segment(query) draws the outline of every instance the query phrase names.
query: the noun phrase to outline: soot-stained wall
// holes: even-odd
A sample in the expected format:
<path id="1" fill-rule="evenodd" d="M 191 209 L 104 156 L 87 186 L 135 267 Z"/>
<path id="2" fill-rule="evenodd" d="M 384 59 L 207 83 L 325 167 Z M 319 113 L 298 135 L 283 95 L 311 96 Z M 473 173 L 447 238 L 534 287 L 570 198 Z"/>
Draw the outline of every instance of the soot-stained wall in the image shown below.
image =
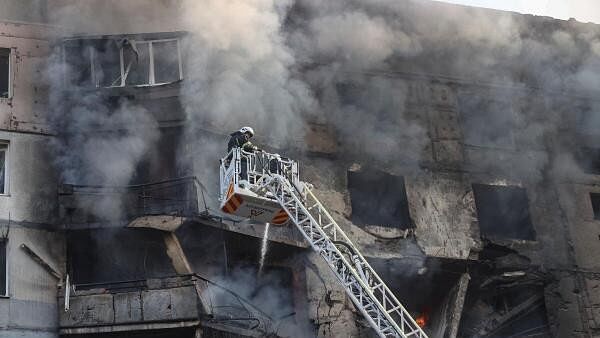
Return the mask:
<path id="1" fill-rule="evenodd" d="M 167 255 L 162 233 L 155 230 L 111 228 L 107 229 L 83 230 L 70 231 L 67 235 L 68 268 L 73 279 L 73 283 L 80 284 L 117 282 L 171 276 L 176 274 Z"/>

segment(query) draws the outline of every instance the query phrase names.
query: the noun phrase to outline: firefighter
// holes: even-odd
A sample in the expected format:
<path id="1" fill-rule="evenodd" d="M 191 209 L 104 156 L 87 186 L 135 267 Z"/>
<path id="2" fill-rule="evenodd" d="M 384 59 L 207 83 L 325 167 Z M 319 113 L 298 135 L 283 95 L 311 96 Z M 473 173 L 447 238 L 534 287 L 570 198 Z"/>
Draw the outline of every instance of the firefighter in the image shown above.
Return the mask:
<path id="1" fill-rule="evenodd" d="M 228 153 L 234 148 L 238 147 L 245 151 L 250 152 L 259 151 L 261 150 L 250 142 L 250 138 L 254 137 L 254 131 L 252 127 L 244 126 L 239 130 L 229 135 L 232 136 L 231 137 L 228 143 Z"/>
<path id="2" fill-rule="evenodd" d="M 244 151 L 249 152 L 261 151 L 258 147 L 254 145 L 250 142 L 250 138 L 254 137 L 254 131 L 252 127 L 244 126 L 239 130 L 229 135 L 232 136 L 231 137 L 228 143 L 228 153 L 235 148 L 240 148 Z M 248 178 L 247 172 L 248 170 L 247 165 L 248 161 L 244 155 L 241 156 L 240 163 L 241 170 L 240 175 L 240 179 L 247 182 Z M 228 158 L 228 163 L 231 159 L 232 155 L 230 154 Z"/>

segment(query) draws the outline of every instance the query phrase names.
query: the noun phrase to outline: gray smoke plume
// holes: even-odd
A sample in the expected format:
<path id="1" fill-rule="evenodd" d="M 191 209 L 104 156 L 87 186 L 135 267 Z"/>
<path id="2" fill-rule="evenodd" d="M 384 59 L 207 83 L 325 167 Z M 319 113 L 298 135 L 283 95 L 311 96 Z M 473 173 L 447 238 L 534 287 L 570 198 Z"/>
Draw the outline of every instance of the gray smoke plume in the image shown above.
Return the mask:
<path id="1" fill-rule="evenodd" d="M 290 1 L 261 0 L 253 1 L 238 0 L 228 1 L 213 0 L 202 1 L 184 0 L 182 10 L 184 27 L 189 33 L 184 50 L 185 62 L 185 75 L 181 99 L 189 120 L 187 131 L 188 147 L 191 151 L 196 167 L 193 172 L 212 190 L 218 187 L 217 160 L 225 155 L 228 134 L 245 125 L 254 127 L 259 145 L 281 148 L 298 145 L 303 138 L 305 127 L 304 116 L 313 113 L 315 102 L 310 89 L 294 75 L 295 61 L 292 51 L 288 48 L 282 31 L 284 18 L 291 5 Z M 216 201 L 216 192 L 212 191 L 210 200 Z"/>
<path id="2" fill-rule="evenodd" d="M 571 22 L 561 22 L 510 13 L 425 1 L 334 1 L 298 0 L 292 9 L 286 31 L 289 43 L 298 59 L 305 65 L 304 79 L 310 87 L 318 91 L 322 110 L 352 152 L 361 151 L 377 159 L 392 162 L 426 159 L 425 152 L 429 152 L 428 111 L 435 108 L 411 106 L 410 98 L 417 92 L 409 86 L 430 85 L 436 81 L 426 78 L 408 82 L 402 79 L 413 74 L 429 74 L 467 82 L 485 84 L 472 93 L 459 93 L 459 114 L 476 106 L 482 114 L 474 120 L 464 121 L 464 133 L 480 133 L 473 139 L 491 139 L 484 134 L 492 132 L 496 135 L 485 146 L 518 151 L 524 146 L 556 152 L 557 156 L 551 155 L 545 150 L 521 154 L 523 160 L 512 164 L 511 174 L 533 178 L 541 178 L 556 174 L 560 168 L 577 168 L 577 163 L 565 164 L 565 160 L 575 157 L 562 145 L 551 140 L 564 123 L 564 111 L 559 111 L 552 96 L 558 94 L 570 96 L 566 89 L 587 92 L 598 85 L 598 33 Z M 596 114 L 584 114 L 585 122 L 598 126 Z M 477 163 L 488 170 L 501 165 L 493 159 L 487 163 Z M 460 97 L 473 96 L 467 106 L 461 106 Z M 597 107 L 591 106 L 587 109 L 594 112 Z"/>
<path id="3" fill-rule="evenodd" d="M 285 43 L 281 30 L 283 17 L 291 3 L 287 1 L 262 0 L 258 1 L 183 1 L 184 22 L 190 34 L 186 51 L 186 77 L 182 99 L 192 123 L 215 128 L 222 131 L 233 131 L 244 125 L 253 125 L 265 137 L 278 145 L 291 144 L 303 131 L 302 113 L 312 107 L 313 100 L 306 85 L 294 78 L 292 73 L 296 60 Z"/>
<path id="4" fill-rule="evenodd" d="M 93 88 L 90 84 L 69 83 L 68 79 L 74 78 L 73 74 L 80 71 L 81 64 L 68 64 L 63 57 L 63 51 L 58 45 L 50 56 L 47 69 L 48 81 L 50 85 L 50 122 L 58 135 L 53 143 L 56 163 L 63 183 L 93 185 L 103 187 L 124 186 L 129 184 L 139 162 L 159 138 L 158 122 L 146 109 L 125 99 L 116 100 L 108 95 L 102 90 Z M 73 13 L 90 13 L 99 6 L 86 2 L 59 1 L 50 15 L 54 23 L 64 29 L 65 34 L 81 35 L 99 33 L 112 27 L 109 13 L 96 13 L 95 20 L 82 20 L 80 16 Z M 78 199 L 81 208 L 89 212 L 101 220 L 114 220 L 121 219 L 123 215 L 121 194 L 107 194 L 94 199 Z M 119 14 L 127 16 L 134 8 L 121 5 L 112 10 L 122 10 Z M 127 20 L 122 20 L 119 27 L 127 31 Z M 82 51 L 82 58 L 86 54 Z"/>
<path id="5" fill-rule="evenodd" d="M 412 101 L 415 96 L 431 99 L 428 87 L 435 81 L 430 78 L 407 80 L 406 75 L 427 74 L 489 85 L 472 93 L 459 93 L 458 112 L 464 118 L 465 110 L 481 109 L 485 114 L 462 122 L 466 146 L 483 146 L 475 143 L 485 140 L 484 146 L 518 152 L 524 144 L 536 151 L 521 153 L 522 161 L 500 164 L 494 159 L 480 161 L 477 165 L 485 170 L 507 165 L 511 175 L 542 178 L 581 172 L 571 145 L 578 144 L 576 139 L 553 139 L 559 127 L 569 123 L 593 132 L 599 121 L 597 103 L 576 97 L 583 114 L 566 122 L 564 116 L 569 104 L 558 105 L 550 96 L 570 89 L 585 92 L 600 85 L 596 70 L 600 65 L 600 38 L 598 33 L 581 25 L 513 14 L 424 1 L 321 1 L 313 0 L 281 1 L 267 0 L 245 1 L 111 1 L 106 7 L 74 0 L 56 0 L 49 15 L 53 22 L 76 34 L 101 34 L 185 30 L 189 32 L 183 48 L 185 62 L 181 101 L 189 119 L 184 153 L 196 163 L 194 172 L 211 190 L 217 186 L 215 160 L 224 155 L 227 134 L 243 125 L 251 125 L 257 130 L 259 142 L 280 149 L 303 146 L 307 123 L 315 121 L 332 125 L 344 154 L 374 159 L 388 167 L 418 163 L 431 157 L 431 104 L 416 104 Z M 55 105 L 52 120 L 66 135 L 58 145 L 59 160 L 65 179 L 103 185 L 127 183 L 136 164 L 157 139 L 153 119 L 141 108 L 128 104 L 109 108 L 104 98 L 82 90 L 70 90 L 71 96 L 50 95 Z M 122 132 L 107 132 L 97 139 L 82 137 L 80 130 L 104 125 Z M 64 92 L 60 79 L 52 78 L 53 93 Z M 480 99 L 460 100 L 469 94 Z M 139 123 L 150 128 L 136 128 Z M 216 200 L 214 192 L 208 200 Z"/>

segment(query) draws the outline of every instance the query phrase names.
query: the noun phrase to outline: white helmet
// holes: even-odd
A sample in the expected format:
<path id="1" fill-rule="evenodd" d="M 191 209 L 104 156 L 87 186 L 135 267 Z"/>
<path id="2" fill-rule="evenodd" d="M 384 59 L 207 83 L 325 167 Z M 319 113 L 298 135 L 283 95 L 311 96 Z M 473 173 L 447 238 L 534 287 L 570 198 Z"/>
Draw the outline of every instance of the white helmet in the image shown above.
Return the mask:
<path id="1" fill-rule="evenodd" d="M 254 132 L 253 128 L 252 128 L 248 126 L 246 126 L 242 127 L 239 131 L 243 134 L 246 133 L 250 133 L 251 136 L 254 136 Z"/>

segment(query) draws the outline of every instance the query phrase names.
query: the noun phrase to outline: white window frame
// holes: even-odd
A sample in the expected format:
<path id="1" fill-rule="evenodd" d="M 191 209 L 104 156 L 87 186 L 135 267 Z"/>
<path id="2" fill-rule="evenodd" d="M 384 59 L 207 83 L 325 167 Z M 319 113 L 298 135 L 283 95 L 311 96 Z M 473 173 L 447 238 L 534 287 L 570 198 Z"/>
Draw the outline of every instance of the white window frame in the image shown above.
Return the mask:
<path id="1" fill-rule="evenodd" d="M 126 86 L 135 87 L 148 87 L 164 85 L 173 82 L 165 82 L 157 83 L 155 79 L 155 65 L 153 43 L 171 42 L 176 41 L 176 50 L 178 62 L 179 78 L 174 82 L 183 80 L 183 69 L 181 47 L 179 38 L 170 38 L 168 39 L 144 40 L 136 41 L 137 44 L 148 44 L 149 62 L 149 70 L 148 83 L 136 85 L 127 85 L 124 77 L 126 65 L 125 64 L 123 48 L 120 49 L 119 58 L 120 56 L 120 83 L 113 86 L 108 86 L 103 88 L 128 87 Z M 89 52 L 91 72 L 91 80 L 94 86 L 98 88 L 102 87 L 98 81 L 95 66 L 96 53 L 93 46 L 89 46 L 90 52 Z"/>
<path id="2" fill-rule="evenodd" d="M 182 64 L 180 43 L 180 39 L 174 39 L 176 38 L 172 39 L 149 40 L 150 66 L 150 86 L 162 85 L 167 84 L 172 82 L 156 83 L 155 78 L 155 68 L 154 57 L 153 44 L 155 43 L 170 42 L 175 41 L 176 43 L 179 73 L 179 77 L 177 81 L 183 80 L 183 69 Z"/>
<path id="3" fill-rule="evenodd" d="M 0 140 L 0 145 L 6 145 L 6 150 L 4 150 L 5 154 L 4 182 L 4 191 L 0 191 L 0 197 L 5 196 L 10 196 L 10 146 L 10 142 L 5 140 Z"/>

